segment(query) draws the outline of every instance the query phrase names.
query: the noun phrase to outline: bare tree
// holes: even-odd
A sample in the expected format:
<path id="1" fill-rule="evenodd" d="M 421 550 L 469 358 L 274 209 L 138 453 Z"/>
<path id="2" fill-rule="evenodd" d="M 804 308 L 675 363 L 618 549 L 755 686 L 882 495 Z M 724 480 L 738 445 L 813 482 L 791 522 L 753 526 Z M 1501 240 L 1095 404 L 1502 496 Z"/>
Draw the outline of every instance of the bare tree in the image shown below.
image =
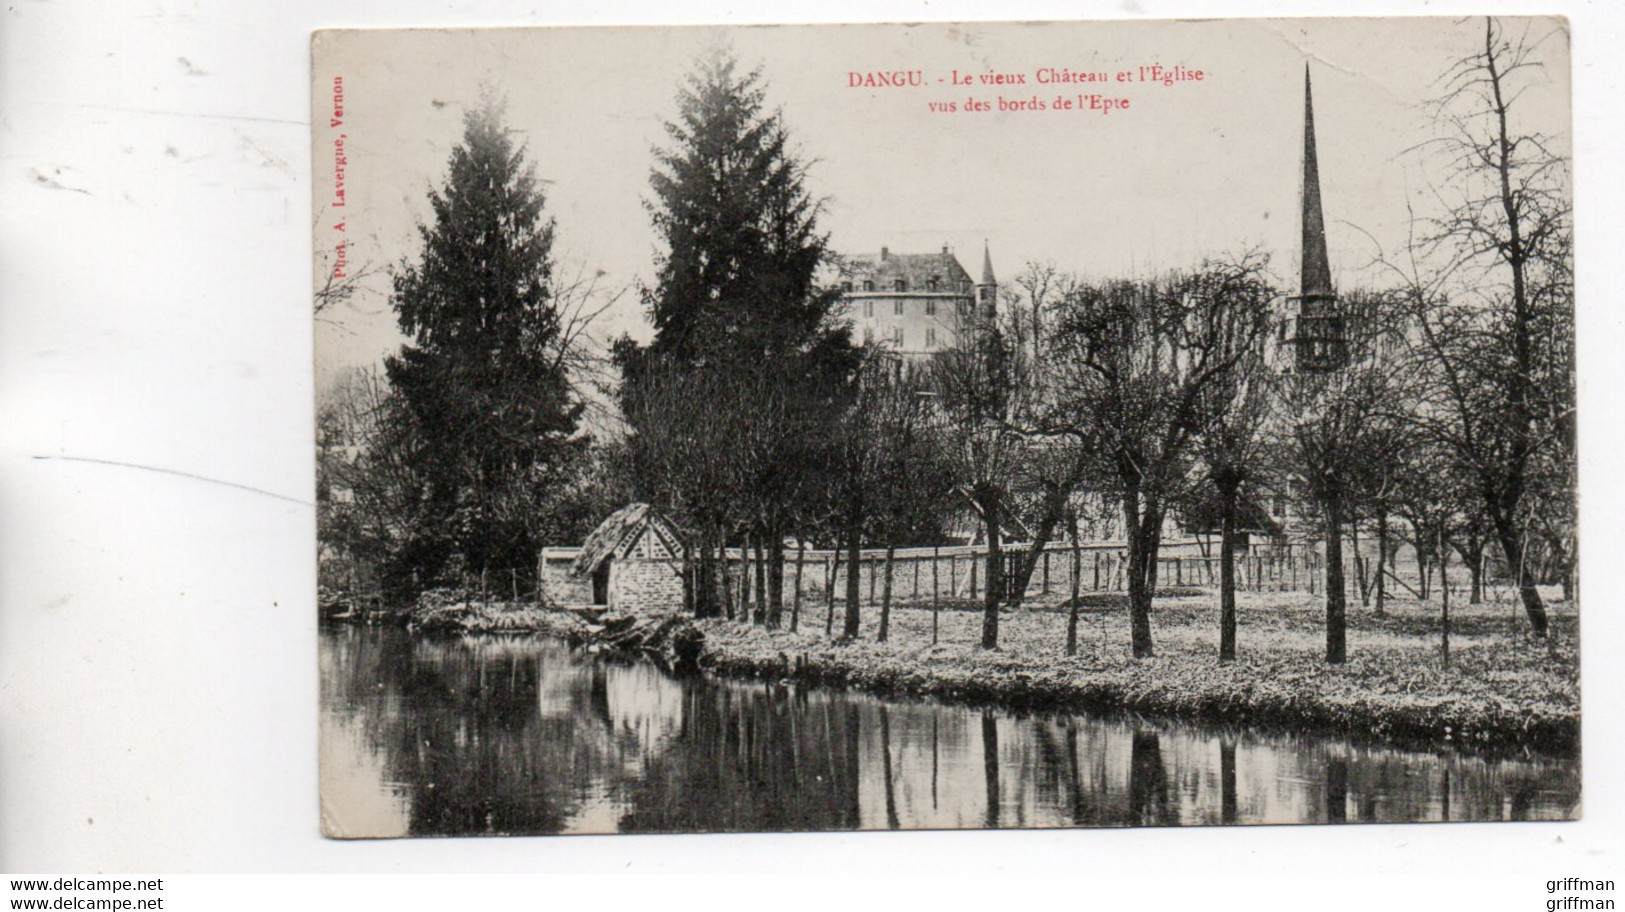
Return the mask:
<path id="1" fill-rule="evenodd" d="M 1047 312 L 1059 301 L 1065 298 L 1079 284 L 1075 276 L 1058 268 L 1053 262 L 1028 261 L 1014 280 L 1028 314 L 1027 334 L 1034 364 L 1042 364 L 1043 358 Z"/>
<path id="2" fill-rule="evenodd" d="M 1120 498 L 1128 549 L 1128 583 L 1133 653 L 1137 659 L 1154 655 L 1150 620 L 1156 564 L 1166 510 L 1189 476 L 1193 444 L 1203 426 L 1203 401 L 1216 386 L 1227 383 L 1241 364 L 1258 348 L 1269 324 L 1269 306 L 1274 293 L 1264 278 L 1262 260 L 1250 257 L 1229 263 L 1208 262 L 1196 271 L 1145 281 L 1121 281 L 1079 287 L 1063 302 L 1053 329 L 1056 402 L 1052 424 L 1099 440 L 1102 463 Z"/>
<path id="3" fill-rule="evenodd" d="M 323 394 L 317 408 L 317 473 L 318 537 L 325 555 L 342 567 L 339 578 L 324 581 L 352 590 L 376 585 L 379 596 L 407 597 L 414 591 L 412 544 L 421 540 L 426 517 L 426 481 L 415 468 L 414 435 L 410 430 L 411 418 L 378 369 L 355 369 L 343 375 Z"/>
<path id="4" fill-rule="evenodd" d="M 987 544 L 981 648 L 997 649 L 999 633 L 999 612 L 1004 600 L 1003 559 L 1003 531 L 1008 524 L 1006 511 L 1011 475 L 1021 461 L 1023 439 L 1013 418 L 1010 372 L 1012 353 L 998 326 L 973 318 L 960 334 L 960 345 L 936 355 L 931 367 L 931 382 L 939 408 L 941 449 L 953 467 L 954 475 L 980 518 Z"/>
<path id="5" fill-rule="evenodd" d="M 1260 339 L 1254 339 L 1232 369 L 1201 396 L 1201 425 L 1195 447 L 1205 484 L 1202 494 L 1210 494 L 1218 514 L 1220 533 L 1220 661 L 1233 661 L 1236 657 L 1237 623 L 1235 572 L 1235 552 L 1244 515 L 1244 503 L 1255 502 L 1268 480 L 1272 441 L 1265 431 L 1277 379 L 1268 368 Z"/>
<path id="6" fill-rule="evenodd" d="M 1338 366 L 1329 370 L 1297 369 L 1283 380 L 1276 421 L 1281 439 L 1282 474 L 1296 480 L 1308 506 L 1321 520 L 1325 544 L 1326 660 L 1337 665 L 1347 660 L 1347 603 L 1343 545 L 1344 527 L 1352 521 L 1406 441 L 1407 408 L 1413 397 L 1405 391 L 1406 362 L 1395 353 L 1402 350 L 1403 334 L 1395 319 L 1396 299 L 1390 295 L 1358 293 L 1343 296 L 1338 305 Z"/>
<path id="7" fill-rule="evenodd" d="M 1495 538 L 1517 580 L 1521 600 L 1534 635 L 1544 638 L 1549 624 L 1528 549 L 1543 514 L 1559 517 L 1555 525 L 1572 527 L 1573 397 L 1572 235 L 1568 162 L 1556 149 L 1556 138 L 1519 127 L 1520 99 L 1539 80 L 1543 64 L 1535 56 L 1542 42 L 1526 33 L 1510 38 L 1496 19 L 1485 18 L 1480 48 L 1450 65 L 1443 78 L 1444 92 L 1432 105 L 1443 136 L 1426 146 L 1448 171 L 1435 195 L 1442 214 L 1422 222 L 1423 237 L 1408 250 L 1409 261 L 1395 269 L 1406 279 L 1429 388 L 1417 423 L 1466 466 Z M 1539 476 L 1561 480 L 1538 492 Z"/>

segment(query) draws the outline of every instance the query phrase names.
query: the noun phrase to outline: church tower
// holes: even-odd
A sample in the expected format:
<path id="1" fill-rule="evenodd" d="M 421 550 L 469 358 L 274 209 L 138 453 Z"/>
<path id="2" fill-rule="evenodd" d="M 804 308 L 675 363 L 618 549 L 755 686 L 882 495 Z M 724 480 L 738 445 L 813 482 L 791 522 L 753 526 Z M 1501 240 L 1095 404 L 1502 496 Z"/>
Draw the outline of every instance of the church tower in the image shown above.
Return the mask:
<path id="1" fill-rule="evenodd" d="M 1343 323 L 1331 279 L 1319 180 L 1310 73 L 1306 63 L 1303 165 L 1301 195 L 1301 274 L 1294 344 L 1296 365 L 1299 370 L 1310 372 L 1328 372 L 1345 366 L 1347 354 Z"/>

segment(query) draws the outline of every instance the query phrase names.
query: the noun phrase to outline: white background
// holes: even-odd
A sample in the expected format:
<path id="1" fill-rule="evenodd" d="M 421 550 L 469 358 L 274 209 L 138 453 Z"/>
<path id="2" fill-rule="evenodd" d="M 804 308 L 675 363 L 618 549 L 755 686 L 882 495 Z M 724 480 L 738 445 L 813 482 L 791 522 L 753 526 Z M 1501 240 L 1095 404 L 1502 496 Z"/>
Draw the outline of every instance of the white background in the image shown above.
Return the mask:
<path id="1" fill-rule="evenodd" d="M 1621 326 L 1614 299 L 1621 245 L 1617 58 L 1625 40 L 1619 16 L 1600 3 L 1338 3 L 1337 11 L 1379 14 L 1566 13 L 1573 18 L 1585 625 L 1584 820 L 1568 824 L 1228 828 L 1199 830 L 329 841 L 318 835 L 310 286 L 308 32 L 322 26 L 533 24 L 1299 15 L 1330 11 L 1310 3 L 1096 3 L 846 2 L 793 10 L 758 2 L 692 4 L 364 3 L 8 2 L 0 24 L 0 872 L 36 878 L 124 872 L 166 876 L 168 908 L 542 906 L 639 900 L 667 905 L 827 906 L 840 901 L 908 908 L 932 896 L 996 906 L 1237 906 L 1546 908 L 1545 880 L 1574 876 L 1625 882 L 1625 804 L 1620 795 L 1620 562 Z"/>

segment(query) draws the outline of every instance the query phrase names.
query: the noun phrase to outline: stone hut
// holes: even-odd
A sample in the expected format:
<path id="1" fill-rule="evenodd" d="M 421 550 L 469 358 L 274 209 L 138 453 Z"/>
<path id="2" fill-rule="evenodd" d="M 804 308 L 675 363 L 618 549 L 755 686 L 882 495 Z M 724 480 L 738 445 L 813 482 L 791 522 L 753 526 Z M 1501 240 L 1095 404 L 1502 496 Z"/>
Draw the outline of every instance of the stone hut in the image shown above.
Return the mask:
<path id="1" fill-rule="evenodd" d="M 585 542 L 571 569 L 571 575 L 579 581 L 590 581 L 591 603 L 625 611 L 680 610 L 684 602 L 683 559 L 685 547 L 682 534 L 672 522 L 646 503 L 634 503 L 620 509 L 604 520 Z"/>

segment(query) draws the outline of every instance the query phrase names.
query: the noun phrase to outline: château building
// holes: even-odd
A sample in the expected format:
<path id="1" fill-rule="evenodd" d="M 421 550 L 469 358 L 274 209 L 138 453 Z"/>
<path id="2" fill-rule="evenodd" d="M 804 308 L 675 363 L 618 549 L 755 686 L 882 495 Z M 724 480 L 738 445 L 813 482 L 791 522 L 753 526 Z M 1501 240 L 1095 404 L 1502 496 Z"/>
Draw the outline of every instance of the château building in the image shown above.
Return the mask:
<path id="1" fill-rule="evenodd" d="M 851 321 L 858 341 L 879 343 L 907 359 L 923 359 L 955 346 L 970 328 L 990 322 L 996 317 L 997 284 L 986 244 L 980 281 L 975 281 L 946 244 L 938 253 L 899 254 L 883 246 L 878 254 L 845 256 L 837 272 L 846 314 Z"/>

